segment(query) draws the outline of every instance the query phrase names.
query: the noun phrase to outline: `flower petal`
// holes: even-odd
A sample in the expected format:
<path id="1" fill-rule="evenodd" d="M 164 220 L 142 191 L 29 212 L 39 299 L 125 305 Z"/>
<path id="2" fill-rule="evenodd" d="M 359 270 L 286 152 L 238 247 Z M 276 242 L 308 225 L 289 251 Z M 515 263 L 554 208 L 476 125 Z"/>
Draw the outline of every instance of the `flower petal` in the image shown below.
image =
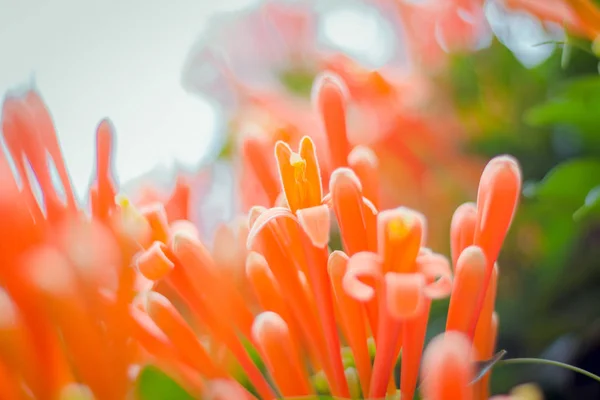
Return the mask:
<path id="1" fill-rule="evenodd" d="M 346 273 L 343 279 L 342 285 L 347 294 L 358 301 L 367 302 L 371 300 L 375 294 L 375 287 L 382 277 L 381 268 L 381 260 L 376 254 L 368 252 L 358 252 L 349 259 Z"/>
<path id="2" fill-rule="evenodd" d="M 295 221 L 298 219 L 294 215 L 289 209 L 281 207 L 274 207 L 264 211 L 257 217 L 256 217 L 248 235 L 247 242 L 247 247 L 250 251 L 253 248 L 256 237 L 260 231 L 266 227 L 268 223 L 274 219 L 281 218 L 289 218 Z"/>
<path id="3" fill-rule="evenodd" d="M 391 316 L 397 319 L 406 319 L 415 316 L 418 312 L 423 302 L 423 298 L 425 285 L 425 277 L 419 273 L 402 273 L 388 272 L 385 276 L 385 283 L 386 303 Z"/>
<path id="4" fill-rule="evenodd" d="M 327 246 L 329 242 L 330 220 L 330 215 L 328 207 L 324 204 L 319 206 L 297 210 L 297 215 L 299 224 L 310 239 L 313 245 L 320 248 L 323 248 Z"/>

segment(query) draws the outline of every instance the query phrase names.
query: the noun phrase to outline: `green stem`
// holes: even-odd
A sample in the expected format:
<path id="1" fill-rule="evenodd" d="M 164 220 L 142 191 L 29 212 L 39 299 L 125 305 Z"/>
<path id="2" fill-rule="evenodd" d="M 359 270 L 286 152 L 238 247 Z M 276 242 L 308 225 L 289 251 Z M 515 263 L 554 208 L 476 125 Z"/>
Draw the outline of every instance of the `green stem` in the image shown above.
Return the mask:
<path id="1" fill-rule="evenodd" d="M 506 359 L 498 362 L 501 364 L 537 364 L 548 365 L 563 368 L 586 376 L 600 383 L 600 377 L 592 373 L 577 367 L 567 364 L 556 361 L 542 359 L 532 358 L 515 358 L 511 359 Z"/>

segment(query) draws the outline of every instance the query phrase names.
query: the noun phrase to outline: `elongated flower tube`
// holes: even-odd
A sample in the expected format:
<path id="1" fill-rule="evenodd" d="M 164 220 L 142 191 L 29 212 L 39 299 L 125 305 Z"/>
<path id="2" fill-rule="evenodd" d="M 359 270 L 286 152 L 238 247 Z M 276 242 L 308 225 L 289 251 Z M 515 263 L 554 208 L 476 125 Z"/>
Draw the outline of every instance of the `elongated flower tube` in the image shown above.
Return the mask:
<path id="1" fill-rule="evenodd" d="M 10 400 L 22 398 L 51 399 L 75 395 L 103 400 L 128 398 L 136 384 L 137 371 L 149 364 L 159 368 L 195 398 L 220 399 L 269 399 L 327 395 L 342 399 L 379 399 L 385 396 L 411 398 L 416 393 L 420 368 L 427 400 L 450 398 L 481 400 L 488 398 L 488 375 L 467 389 L 472 363 L 492 357 L 499 321 L 494 311 L 498 274 L 496 259 L 513 216 L 521 181 L 517 162 L 504 156 L 491 161 L 482 176 L 477 206 L 467 203 L 456 211 L 451 228 L 453 276 L 450 259 L 427 248 L 427 221 L 422 213 L 406 207 L 379 211 L 376 182 L 367 182 L 379 160 L 366 148 L 351 149 L 345 164 L 332 172 L 324 195 L 316 144 L 308 137 L 301 138 L 297 154 L 285 142 L 275 144 L 273 175 L 283 196 L 278 207 L 253 207 L 242 226 L 239 221 L 218 229 L 212 249 L 200 240 L 197 228 L 187 220 L 185 189 L 172 208 L 170 200 L 135 203 L 118 194 L 110 164 L 114 131 L 109 122 L 101 122 L 97 134 L 97 171 L 91 191 L 92 211 L 90 215 L 67 199 L 51 178 L 44 156 L 56 149 L 53 129 L 38 94 L 32 93 L 5 106 L 4 131 L 12 159 L 28 160 L 16 165 L 16 175 L 10 170 L 8 155 L 0 156 L 0 217 L 9 223 L 0 228 L 0 360 L 0 390 Z M 433 342 L 422 360 L 431 303 L 451 295 L 446 340 Z M 337 87 L 330 88 L 335 111 L 325 106 L 319 110 L 334 122 L 343 112 Z M 343 250 L 331 251 L 329 247 L 333 217 L 338 223 Z M 393 376 L 401 353 L 401 376 Z M 59 153 L 55 153 L 54 164 L 64 164 Z M 68 174 L 61 189 L 69 193 Z M 40 186 L 42 197 L 35 193 L 34 186 Z"/>
<path id="2" fill-rule="evenodd" d="M 489 284 L 500 249 L 510 226 L 516 210 L 522 183 L 520 168 L 514 158 L 507 156 L 499 156 L 490 161 L 484 170 L 479 185 L 477 204 L 477 223 L 475 227 L 474 239 L 473 243 L 481 248 L 485 254 L 487 263 L 485 280 L 477 299 L 476 310 L 470 325 L 470 336 L 474 335 L 480 312 L 486 297 Z"/>
<path id="3" fill-rule="evenodd" d="M 138 240 L 130 234 L 139 231 L 130 229 L 133 220 L 127 219 L 113 199 L 96 208 L 97 218 L 88 220 L 77 206 L 60 151 L 50 116 L 38 94 L 32 90 L 23 95 L 6 99 L 3 110 L 3 133 L 9 152 L 0 154 L 0 174 L 2 185 L 0 213 L 4 222 L 0 233 L 1 241 L 6 247 L 2 249 L 0 283 L 6 294 L 4 308 L 14 309 L 14 318 L 4 326 L 12 335 L 2 337 L 0 364 L 11 372 L 11 380 L 16 384 L 2 394 L 13 392 L 18 399 L 27 392 L 37 399 L 56 398 L 71 383 L 80 383 L 98 399 L 122 398 L 130 389 L 129 367 L 137 361 L 136 344 L 131 342 L 132 324 L 128 310 L 132 295 L 135 276 L 128 264 L 133 254 L 131 240 Z M 98 197 L 106 200 L 111 191 L 110 182 L 99 176 Z M 102 123 L 99 132 L 99 158 L 106 158 L 106 136 Z M 59 182 L 52 179 L 48 163 L 49 158 L 58 172 Z M 10 171 L 7 156 L 15 163 L 15 175 Z M 38 199 L 35 190 L 36 185 L 42 194 Z M 107 173 L 103 166 L 97 173 Z M 12 342 L 15 346 L 5 347 Z"/>
<path id="4" fill-rule="evenodd" d="M 331 156 L 334 168 L 346 166 L 348 162 L 348 156 L 350 152 L 350 146 L 348 142 L 346 127 L 346 104 L 347 90 L 344 83 L 338 78 L 332 75 L 325 74 L 320 76 L 313 87 L 317 91 L 314 95 L 318 111 L 321 116 L 325 132 L 329 142 L 329 149 Z"/>

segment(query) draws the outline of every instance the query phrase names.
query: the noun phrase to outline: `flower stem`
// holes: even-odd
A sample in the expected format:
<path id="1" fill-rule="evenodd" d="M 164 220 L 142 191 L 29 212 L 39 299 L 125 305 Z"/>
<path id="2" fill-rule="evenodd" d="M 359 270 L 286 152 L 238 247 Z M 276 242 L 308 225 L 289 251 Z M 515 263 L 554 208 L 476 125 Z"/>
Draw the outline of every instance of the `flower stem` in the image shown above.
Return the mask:
<path id="1" fill-rule="evenodd" d="M 539 364 L 553 366 L 562 368 L 567 369 L 572 371 L 586 376 L 600 383 L 600 376 L 594 374 L 590 372 L 585 370 L 568 364 L 550 360 L 533 358 L 515 358 L 511 359 L 500 360 L 498 364 Z"/>

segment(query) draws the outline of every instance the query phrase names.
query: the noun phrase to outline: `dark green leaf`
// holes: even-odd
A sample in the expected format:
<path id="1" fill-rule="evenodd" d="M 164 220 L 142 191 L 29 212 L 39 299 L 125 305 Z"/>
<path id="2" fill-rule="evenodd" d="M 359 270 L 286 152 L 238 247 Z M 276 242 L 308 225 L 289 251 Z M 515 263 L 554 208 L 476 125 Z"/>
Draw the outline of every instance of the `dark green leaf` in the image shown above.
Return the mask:
<path id="1" fill-rule="evenodd" d="M 591 190 L 586 197 L 584 205 L 576 211 L 573 215 L 576 221 L 582 221 L 590 219 L 600 219 L 600 185 Z"/>
<path id="2" fill-rule="evenodd" d="M 562 212 L 574 212 L 582 206 L 590 190 L 600 184 L 600 160 L 592 159 L 579 159 L 565 162 L 552 169 L 546 176 L 537 186 L 535 192 L 536 197 L 540 200 L 554 202 L 555 206 L 563 208 L 556 210 Z"/>

